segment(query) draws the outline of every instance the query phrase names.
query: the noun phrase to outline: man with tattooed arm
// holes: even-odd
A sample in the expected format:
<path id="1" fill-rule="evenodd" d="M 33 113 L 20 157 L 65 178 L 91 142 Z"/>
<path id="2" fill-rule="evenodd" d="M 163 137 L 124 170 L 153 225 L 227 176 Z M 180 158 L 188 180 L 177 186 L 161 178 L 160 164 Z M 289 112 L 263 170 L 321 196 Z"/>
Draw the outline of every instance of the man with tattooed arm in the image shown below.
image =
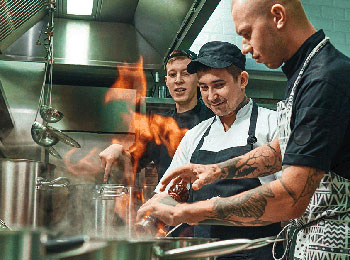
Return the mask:
<path id="1" fill-rule="evenodd" d="M 226 42 L 213 41 L 203 45 L 199 52 L 198 58 L 189 63 L 186 70 L 190 73 L 197 73 L 199 86 L 204 103 L 213 111 L 216 116 L 202 122 L 186 133 L 179 146 L 167 171 L 167 173 L 179 166 L 191 163 L 209 164 L 222 162 L 232 157 L 244 154 L 259 146 L 266 144 L 275 138 L 277 131 L 277 119 L 274 111 L 259 107 L 245 95 L 245 88 L 248 82 L 248 74 L 245 70 L 245 57 L 236 45 Z M 203 225 L 194 227 L 194 236 L 199 237 L 217 238 L 222 239 L 245 238 L 252 239 L 276 235 L 281 231 L 280 223 L 260 227 L 243 227 L 216 225 Z M 191 191 L 190 201 L 203 201 L 217 196 L 228 197 L 259 186 L 263 183 L 275 180 L 274 176 L 237 180 L 220 180 L 208 185 L 201 190 Z M 252 260 L 265 259 L 272 259 L 272 245 L 270 246 L 223 256 L 218 259 L 248 259 Z M 161 198 L 161 203 L 169 203 L 173 206 L 175 201 L 165 194 L 160 194 L 151 199 L 144 207 L 148 207 Z"/>
<path id="2" fill-rule="evenodd" d="M 236 225 L 264 225 L 279 221 L 290 220 L 290 224 L 285 227 L 287 234 L 287 249 L 291 249 L 291 244 L 295 243 L 295 248 L 288 253 L 291 260 L 337 259 L 341 260 L 350 259 L 350 131 L 350 59 L 338 51 L 329 41 L 322 30 L 317 31 L 308 20 L 301 4 L 300 0 L 233 0 L 232 13 L 237 33 L 243 37 L 242 46 L 242 54 L 251 53 L 254 59 L 272 69 L 278 68 L 284 63 L 282 69 L 287 77 L 286 100 L 279 102 L 277 106 L 278 116 L 278 138 L 241 156 L 219 163 L 208 165 L 190 164 L 167 174 L 163 179 L 161 190 L 173 179 L 175 183 L 179 181 L 193 182 L 193 189 L 198 190 L 220 179 L 237 179 L 254 178 L 271 174 L 282 168 L 282 178 L 228 198 L 216 198 L 191 204 L 182 203 L 172 207 L 164 205 L 160 208 L 151 208 L 152 214 L 167 223 L 176 224 L 184 222 L 191 223 L 198 223 L 210 221 L 224 221 Z"/>

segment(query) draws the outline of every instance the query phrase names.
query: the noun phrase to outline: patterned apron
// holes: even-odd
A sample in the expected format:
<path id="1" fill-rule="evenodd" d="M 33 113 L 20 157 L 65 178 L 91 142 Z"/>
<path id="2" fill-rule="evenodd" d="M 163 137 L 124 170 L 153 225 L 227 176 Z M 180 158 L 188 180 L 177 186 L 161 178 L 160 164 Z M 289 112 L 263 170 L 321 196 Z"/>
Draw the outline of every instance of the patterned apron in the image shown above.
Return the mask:
<path id="1" fill-rule="evenodd" d="M 287 231 L 287 239 L 286 250 L 281 259 L 285 257 L 291 245 L 291 239 L 295 245 L 294 252 L 291 250 L 289 259 L 298 260 L 350 260 L 350 181 L 332 172 L 327 172 L 322 179 L 319 186 L 316 190 L 304 214 L 299 218 L 291 220 L 289 224 L 283 229 Z M 281 149 L 282 159 L 284 155 L 291 131 L 290 124 L 292 112 L 292 108 L 295 91 L 300 81 L 302 75 L 312 58 L 330 41 L 327 37 L 316 46 L 307 58 L 294 84 L 290 95 L 287 100 L 277 103 L 278 120 L 279 140 Z"/>

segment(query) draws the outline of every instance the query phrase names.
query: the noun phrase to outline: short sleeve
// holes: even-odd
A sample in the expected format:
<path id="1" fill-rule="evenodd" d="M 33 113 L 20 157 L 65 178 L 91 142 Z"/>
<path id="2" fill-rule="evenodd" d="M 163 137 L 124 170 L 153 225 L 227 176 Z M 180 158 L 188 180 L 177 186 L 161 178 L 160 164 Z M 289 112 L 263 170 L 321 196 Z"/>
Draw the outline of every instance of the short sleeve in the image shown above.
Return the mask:
<path id="1" fill-rule="evenodd" d="M 293 113 L 291 125 L 292 131 L 289 139 L 284 157 L 283 164 L 294 165 L 302 165 L 329 171 L 333 160 L 344 139 L 346 131 L 349 114 L 348 97 L 337 88 L 328 82 L 319 80 L 310 83 L 299 91 L 294 101 L 293 108 Z"/>

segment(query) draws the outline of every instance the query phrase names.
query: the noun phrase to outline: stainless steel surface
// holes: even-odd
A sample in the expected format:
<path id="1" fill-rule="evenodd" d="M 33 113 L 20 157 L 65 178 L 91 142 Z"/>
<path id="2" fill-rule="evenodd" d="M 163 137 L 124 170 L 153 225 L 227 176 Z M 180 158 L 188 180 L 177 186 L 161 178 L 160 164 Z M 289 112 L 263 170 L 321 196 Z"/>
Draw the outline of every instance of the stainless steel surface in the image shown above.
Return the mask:
<path id="1" fill-rule="evenodd" d="M 44 160 L 41 153 L 43 149 L 35 143 L 32 139 L 30 130 L 35 117 L 39 97 L 44 75 L 44 64 L 34 63 L 16 62 L 0 61 L 0 80 L 7 99 L 9 111 L 10 112 L 14 122 L 14 127 L 7 137 L 2 140 L 5 155 L 10 158 L 24 158 L 42 162 Z"/>
<path id="2" fill-rule="evenodd" d="M 47 9 L 46 9 L 48 2 L 47 0 L 18 0 L 16 1 L 1 1 L 0 10 L 1 23 L 0 24 L 0 53 L 21 36 L 25 32 L 45 16 Z"/>
<path id="3" fill-rule="evenodd" d="M 85 244 L 80 248 L 59 254 L 48 256 L 47 260 L 57 259 L 94 260 L 97 255 L 99 260 L 154 260 L 177 259 L 185 259 L 212 260 L 219 256 L 229 253 L 242 251 L 264 246 L 276 241 L 274 237 L 269 237 L 252 240 L 246 239 L 238 239 L 213 242 L 216 239 L 196 238 L 171 238 L 151 240 L 99 240 L 93 239 Z"/>
<path id="4" fill-rule="evenodd" d="M 168 0 L 164 1 L 150 0 L 100 0 L 96 2 L 97 7 L 93 10 L 94 14 L 90 17 L 84 16 L 73 17 L 65 13 L 65 0 L 58 0 L 56 12 L 55 27 L 55 60 L 56 64 L 72 64 L 106 66 L 114 66 L 125 62 L 136 63 L 142 55 L 146 69 L 161 69 L 163 59 L 171 48 L 182 45 L 183 48 L 189 48 L 220 0 L 206 0 L 194 1 L 190 0 L 178 1 Z M 43 61 L 43 52 L 39 46 L 33 46 L 39 36 L 43 22 L 36 24 L 34 29 L 29 31 L 20 38 L 16 42 L 6 49 L 1 59 L 12 60 L 30 60 Z M 27 46 L 31 44 L 30 51 Z"/>
<path id="5" fill-rule="evenodd" d="M 156 255 L 163 259 L 166 252 L 170 250 L 182 248 L 186 248 L 190 246 L 206 244 L 209 243 L 214 242 L 218 239 L 212 238 L 205 238 L 183 237 L 166 237 L 164 238 L 160 238 L 155 240 L 155 245 L 154 250 Z M 197 259 L 199 260 L 214 260 L 215 256 L 203 257 Z"/>
<path id="6" fill-rule="evenodd" d="M 266 237 L 252 240 L 248 239 L 242 239 L 224 240 L 210 243 L 191 246 L 183 248 L 179 248 L 171 250 L 165 251 L 161 258 L 168 259 L 190 259 L 223 255 L 238 252 L 244 250 L 248 250 L 256 248 L 265 246 L 271 243 L 275 242 L 275 237 Z M 281 241 L 280 239 L 277 241 Z"/>
<path id="7" fill-rule="evenodd" d="M 42 245 L 41 240 L 45 235 L 41 230 L 21 229 L 23 230 L 1 231 L 0 234 L 0 253 L 1 251 L 0 260 L 37 260 L 42 259 L 45 253 Z"/>
<path id="8" fill-rule="evenodd" d="M 67 219 L 65 225 L 65 235 L 86 235 L 103 238 L 126 238 L 130 237 L 130 231 L 133 224 L 132 217 L 133 212 L 128 208 L 136 205 L 132 187 L 128 187 L 110 184 L 102 184 L 98 185 L 90 184 L 78 184 L 69 186 L 69 193 L 67 213 Z"/>
<path id="9" fill-rule="evenodd" d="M 9 227 L 24 226 L 43 226 L 45 221 L 47 194 L 41 193 L 36 189 L 37 182 L 37 178 L 40 177 L 50 178 L 52 174 L 54 167 L 53 165 L 47 165 L 40 162 L 25 160 L 0 159 L 0 217 Z"/>
<path id="10" fill-rule="evenodd" d="M 13 119 L 10 113 L 9 108 L 9 107 L 5 93 L 2 87 L 1 80 L 0 81 L 0 140 L 6 138 L 9 134 L 12 129 L 13 129 L 14 125 Z"/>

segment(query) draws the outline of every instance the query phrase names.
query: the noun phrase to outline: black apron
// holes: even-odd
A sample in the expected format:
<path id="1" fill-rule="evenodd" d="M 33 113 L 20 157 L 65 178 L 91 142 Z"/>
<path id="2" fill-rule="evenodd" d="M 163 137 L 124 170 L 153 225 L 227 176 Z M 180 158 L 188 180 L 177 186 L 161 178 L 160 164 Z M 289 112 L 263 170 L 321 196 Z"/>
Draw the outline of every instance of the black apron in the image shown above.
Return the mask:
<path id="1" fill-rule="evenodd" d="M 247 141 L 247 145 L 228 148 L 218 152 L 200 150 L 204 142 L 204 138 L 208 135 L 212 125 L 215 121 L 216 117 L 203 135 L 192 156 L 190 162 L 198 164 L 212 164 L 222 162 L 235 157 L 240 156 L 254 149 L 253 144 L 257 142 L 255 135 L 256 124 L 258 115 L 258 107 L 253 101 L 253 107 L 250 119 L 250 124 Z M 253 239 L 277 235 L 281 229 L 279 222 L 271 225 L 265 226 L 244 227 L 232 226 L 206 225 L 199 225 L 194 227 L 194 237 L 217 238 L 221 240 L 229 239 L 244 238 Z M 191 190 L 191 195 L 190 199 L 192 202 L 206 200 L 217 196 L 224 197 L 228 197 L 257 187 L 261 184 L 258 178 L 251 178 L 249 179 L 236 179 L 218 180 L 210 184 L 203 187 L 197 191 Z M 257 254 L 257 259 L 268 259 L 272 258 L 272 254 L 268 251 L 271 255 L 265 257 Z M 241 253 L 229 255 L 233 257 L 237 254 L 241 256 Z"/>

